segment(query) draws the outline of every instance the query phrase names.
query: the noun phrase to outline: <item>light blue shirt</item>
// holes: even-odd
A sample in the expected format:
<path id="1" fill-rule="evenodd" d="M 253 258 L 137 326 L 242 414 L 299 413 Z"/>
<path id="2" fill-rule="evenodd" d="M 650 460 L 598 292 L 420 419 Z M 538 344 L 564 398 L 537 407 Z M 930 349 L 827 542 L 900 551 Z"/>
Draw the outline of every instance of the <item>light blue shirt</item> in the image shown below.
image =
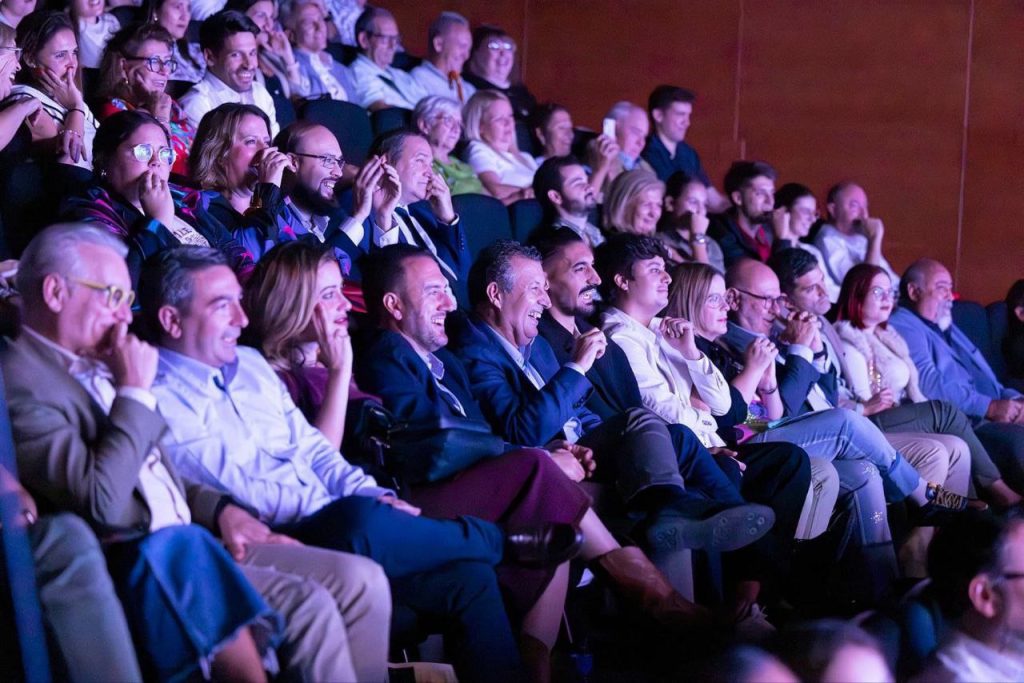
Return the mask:
<path id="1" fill-rule="evenodd" d="M 302 415 L 273 369 L 255 348 L 239 347 L 237 363 L 218 369 L 172 351 L 160 349 L 159 369 L 153 389 L 159 409 L 170 430 L 162 445 L 182 476 L 221 489 L 259 512 L 261 519 L 273 525 L 291 523 L 314 513 L 337 498 L 352 495 L 376 497 L 393 492 L 378 486 L 374 479 L 358 467 L 351 464 Z"/>

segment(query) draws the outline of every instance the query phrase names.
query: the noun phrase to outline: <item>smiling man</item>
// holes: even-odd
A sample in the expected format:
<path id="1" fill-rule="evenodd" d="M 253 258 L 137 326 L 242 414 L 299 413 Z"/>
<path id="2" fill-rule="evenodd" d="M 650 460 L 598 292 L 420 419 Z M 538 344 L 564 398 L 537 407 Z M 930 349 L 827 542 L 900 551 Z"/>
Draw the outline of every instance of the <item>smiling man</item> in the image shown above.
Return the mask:
<path id="1" fill-rule="evenodd" d="M 271 135 L 276 135 L 279 130 L 274 102 L 266 87 L 255 78 L 258 68 L 258 50 L 256 37 L 260 31 L 256 24 L 244 14 L 236 11 L 226 10 L 217 13 L 202 23 L 200 31 L 200 43 L 208 66 L 204 78 L 182 97 L 181 104 L 193 129 L 197 129 L 202 117 L 212 109 L 227 102 L 254 104 L 267 114 L 271 123 Z"/>
<path id="2" fill-rule="evenodd" d="M 464 105 L 476 91 L 476 87 L 462 79 L 462 69 L 469 57 L 472 41 L 468 20 L 458 13 L 446 11 L 440 14 L 431 24 L 428 30 L 428 48 L 427 59 L 420 65 L 411 70 L 410 74 L 422 87 L 427 95 L 437 95 L 451 98 Z"/>
<path id="3" fill-rule="evenodd" d="M 603 243 L 605 239 L 598 227 L 589 222 L 589 217 L 597 204 L 596 193 L 588 178 L 582 163 L 575 156 L 554 156 L 544 161 L 537 170 L 533 182 L 534 194 L 544 211 L 546 224 L 551 226 L 568 228 L 585 240 L 590 247 L 596 247 Z"/>
<path id="4" fill-rule="evenodd" d="M 353 102 L 371 111 L 393 107 L 413 109 L 419 100 L 429 94 L 411 74 L 392 66 L 395 54 L 401 44 L 401 38 L 394 16 L 387 10 L 380 7 L 367 7 L 356 21 L 355 32 L 360 53 L 350 67 L 355 89 Z"/>

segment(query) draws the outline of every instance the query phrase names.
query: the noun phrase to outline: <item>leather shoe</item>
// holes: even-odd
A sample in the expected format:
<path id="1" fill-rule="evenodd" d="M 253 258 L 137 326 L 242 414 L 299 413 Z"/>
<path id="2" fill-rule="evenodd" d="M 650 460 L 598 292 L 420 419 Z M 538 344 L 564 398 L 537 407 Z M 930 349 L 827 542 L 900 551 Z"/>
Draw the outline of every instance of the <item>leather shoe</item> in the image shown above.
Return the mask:
<path id="1" fill-rule="evenodd" d="M 687 518 L 667 508 L 657 513 L 649 523 L 645 531 L 646 540 L 653 551 L 670 551 L 682 548 L 707 550 L 717 552 L 729 552 L 743 547 L 761 539 L 772 527 L 775 520 L 774 512 L 766 506 L 755 504 L 745 504 L 729 508 L 703 519 Z"/>
<path id="2" fill-rule="evenodd" d="M 549 523 L 541 525 L 507 530 L 505 542 L 504 561 L 522 566 L 539 567 L 558 565 L 571 559 L 577 555 L 582 545 L 583 534 L 571 524 Z"/>

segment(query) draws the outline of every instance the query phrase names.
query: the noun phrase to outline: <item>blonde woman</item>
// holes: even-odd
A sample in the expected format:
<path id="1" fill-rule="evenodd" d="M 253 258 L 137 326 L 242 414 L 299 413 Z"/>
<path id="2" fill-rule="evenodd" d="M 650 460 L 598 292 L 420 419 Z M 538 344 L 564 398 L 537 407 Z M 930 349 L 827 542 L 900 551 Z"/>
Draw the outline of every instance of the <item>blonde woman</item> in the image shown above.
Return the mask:
<path id="1" fill-rule="evenodd" d="M 665 185 L 652 171 L 638 169 L 620 174 L 611 184 L 605 197 L 604 214 L 604 227 L 607 232 L 616 233 L 626 233 L 651 236 L 655 234 L 661 216 L 665 192 Z"/>
<path id="2" fill-rule="evenodd" d="M 518 149 L 513 111 L 508 97 L 501 92 L 490 90 L 483 90 L 473 94 L 465 108 L 465 135 L 470 142 L 466 152 L 466 159 L 489 193 L 506 204 L 533 197 L 532 182 L 538 166 L 532 156 Z"/>

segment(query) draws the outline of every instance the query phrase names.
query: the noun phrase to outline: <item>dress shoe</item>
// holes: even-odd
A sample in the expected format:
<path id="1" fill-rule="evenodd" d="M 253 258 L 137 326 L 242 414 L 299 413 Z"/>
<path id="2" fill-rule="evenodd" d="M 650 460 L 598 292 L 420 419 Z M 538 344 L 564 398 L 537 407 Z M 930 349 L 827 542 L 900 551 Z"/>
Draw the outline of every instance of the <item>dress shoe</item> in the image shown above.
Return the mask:
<path id="1" fill-rule="evenodd" d="M 704 519 L 687 518 L 669 507 L 652 516 L 644 532 L 649 547 L 659 552 L 676 550 L 682 548 L 707 550 L 717 552 L 727 552 L 741 548 L 762 538 L 773 526 L 775 519 L 774 512 L 766 506 L 755 504 L 745 504 L 725 509 Z"/>
<path id="2" fill-rule="evenodd" d="M 543 525 L 506 530 L 504 561 L 511 563 L 531 567 L 541 567 L 558 565 L 571 559 L 577 555 L 582 545 L 583 534 L 571 524 L 549 523 Z"/>

